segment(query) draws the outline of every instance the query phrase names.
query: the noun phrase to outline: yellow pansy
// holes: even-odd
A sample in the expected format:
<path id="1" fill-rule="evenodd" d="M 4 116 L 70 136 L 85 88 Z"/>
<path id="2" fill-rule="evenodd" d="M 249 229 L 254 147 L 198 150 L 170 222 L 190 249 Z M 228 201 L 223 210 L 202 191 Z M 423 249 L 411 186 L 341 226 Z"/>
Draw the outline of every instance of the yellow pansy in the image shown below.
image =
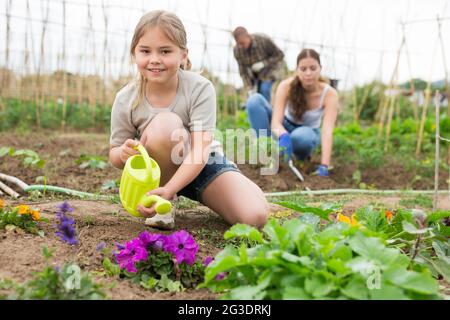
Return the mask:
<path id="1" fill-rule="evenodd" d="M 30 207 L 27 205 L 20 205 L 18 206 L 17 206 L 19 214 L 26 214 L 30 213 Z"/>
<path id="2" fill-rule="evenodd" d="M 40 214 L 39 210 L 32 210 L 31 213 L 33 220 L 38 221 L 40 220 Z"/>
<path id="3" fill-rule="evenodd" d="M 337 220 L 341 222 L 345 222 L 346 223 L 351 224 L 351 222 L 350 218 L 340 213 L 338 213 L 337 216 Z"/>
<path id="4" fill-rule="evenodd" d="M 354 213 L 350 218 L 340 213 L 338 213 L 337 216 L 337 220 L 341 222 L 343 222 L 349 224 L 353 226 L 359 225 L 359 224 Z"/>

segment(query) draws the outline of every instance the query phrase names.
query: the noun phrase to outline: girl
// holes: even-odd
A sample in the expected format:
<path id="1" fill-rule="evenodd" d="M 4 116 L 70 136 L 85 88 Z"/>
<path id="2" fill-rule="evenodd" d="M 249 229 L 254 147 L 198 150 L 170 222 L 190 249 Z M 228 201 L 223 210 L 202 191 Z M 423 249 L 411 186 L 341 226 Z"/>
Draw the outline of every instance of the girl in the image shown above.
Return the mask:
<path id="1" fill-rule="evenodd" d="M 312 49 L 303 49 L 297 57 L 296 75 L 281 82 L 277 89 L 273 109 L 259 93 L 250 97 L 247 104 L 247 112 L 250 124 L 259 137 L 259 129 L 265 129 L 269 136 L 272 132 L 279 140 L 281 154 L 289 160 L 293 153 L 300 161 L 308 158 L 321 141 L 321 163 L 314 174 L 321 176 L 328 176 L 328 167 L 331 159 L 333 131 L 338 113 L 338 96 L 337 91 L 321 79 L 321 66 L 319 53 Z M 319 129 L 323 118 L 322 130 Z"/>
<path id="2" fill-rule="evenodd" d="M 237 168 L 222 155 L 209 150 L 215 128 L 216 114 L 216 101 L 215 90 L 211 82 L 200 75 L 179 68 L 187 62 L 186 34 L 183 24 L 177 16 L 165 11 L 152 11 L 143 16 L 136 27 L 132 41 L 130 53 L 140 75 L 138 80 L 127 85 L 117 93 L 112 110 L 110 148 L 110 161 L 116 168 L 122 168 L 129 157 L 138 153 L 132 148 L 138 144 L 135 138 L 146 148 L 150 156 L 159 164 L 161 171 L 160 187 L 150 192 L 169 200 L 174 200 L 177 194 L 185 196 L 204 204 L 219 214 L 229 223 L 243 223 L 259 226 L 265 225 L 268 215 L 268 204 L 263 193 L 259 187 L 239 172 Z M 146 224 L 155 227 L 170 229 L 174 228 L 173 212 L 166 215 L 156 215 L 154 208 L 146 208 L 139 205 L 138 211 L 146 218 Z"/>

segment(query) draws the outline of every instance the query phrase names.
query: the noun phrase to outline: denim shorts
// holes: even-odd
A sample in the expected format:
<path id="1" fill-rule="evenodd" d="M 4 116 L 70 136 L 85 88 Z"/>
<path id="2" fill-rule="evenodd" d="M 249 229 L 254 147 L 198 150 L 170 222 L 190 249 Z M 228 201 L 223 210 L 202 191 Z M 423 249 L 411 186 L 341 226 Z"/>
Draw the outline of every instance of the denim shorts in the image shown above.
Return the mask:
<path id="1" fill-rule="evenodd" d="M 215 152 L 211 152 L 207 163 L 198 176 L 194 180 L 176 194 L 192 199 L 191 200 L 202 202 L 202 195 L 207 186 L 217 177 L 221 174 L 228 171 L 235 171 L 240 172 L 236 165 L 228 160 L 225 156 L 220 153 Z"/>

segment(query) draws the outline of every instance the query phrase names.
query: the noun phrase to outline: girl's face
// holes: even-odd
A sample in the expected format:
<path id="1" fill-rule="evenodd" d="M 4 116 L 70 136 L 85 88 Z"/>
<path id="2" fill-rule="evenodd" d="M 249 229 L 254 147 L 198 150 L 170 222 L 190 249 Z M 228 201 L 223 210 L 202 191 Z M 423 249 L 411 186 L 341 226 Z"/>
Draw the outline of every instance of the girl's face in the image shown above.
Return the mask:
<path id="1" fill-rule="evenodd" d="M 134 51 L 134 57 L 139 71 L 148 82 L 161 84 L 166 83 L 175 77 L 184 58 L 187 57 L 187 50 L 181 48 L 171 41 L 159 27 L 153 27 L 144 34 L 139 40 Z"/>
<path id="2" fill-rule="evenodd" d="M 321 69 L 321 67 L 316 59 L 309 57 L 307 57 L 300 60 L 296 71 L 299 79 L 304 86 L 310 86 L 315 84 L 319 81 Z"/>

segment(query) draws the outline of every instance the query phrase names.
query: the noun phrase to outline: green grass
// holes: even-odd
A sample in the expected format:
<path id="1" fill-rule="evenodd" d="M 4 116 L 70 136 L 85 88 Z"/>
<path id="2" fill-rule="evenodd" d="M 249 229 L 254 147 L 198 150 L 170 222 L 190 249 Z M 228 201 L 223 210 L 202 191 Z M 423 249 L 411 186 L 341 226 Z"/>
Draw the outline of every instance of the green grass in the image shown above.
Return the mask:
<path id="1" fill-rule="evenodd" d="M 399 204 L 404 207 L 409 208 L 413 208 L 417 206 L 424 208 L 432 208 L 433 206 L 433 201 L 431 197 L 424 195 L 419 195 L 413 198 L 400 199 Z"/>

